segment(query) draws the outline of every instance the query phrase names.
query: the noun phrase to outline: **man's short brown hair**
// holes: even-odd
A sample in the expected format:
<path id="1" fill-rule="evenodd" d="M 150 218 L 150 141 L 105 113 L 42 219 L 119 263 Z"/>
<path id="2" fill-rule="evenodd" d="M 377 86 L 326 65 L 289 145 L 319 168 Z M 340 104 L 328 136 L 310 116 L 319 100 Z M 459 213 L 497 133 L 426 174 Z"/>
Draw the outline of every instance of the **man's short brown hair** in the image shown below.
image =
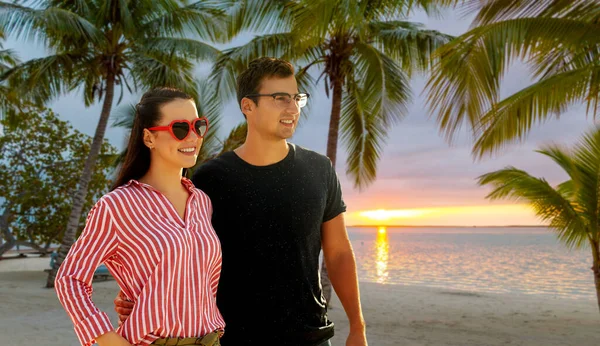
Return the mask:
<path id="1" fill-rule="evenodd" d="M 262 57 L 251 61 L 247 69 L 238 76 L 237 83 L 237 92 L 238 106 L 241 106 L 241 100 L 248 95 L 258 93 L 262 82 L 266 79 L 271 77 L 286 78 L 294 75 L 294 70 L 293 65 L 289 62 L 281 59 L 269 57 Z M 248 97 L 256 103 L 258 103 L 258 98 Z"/>

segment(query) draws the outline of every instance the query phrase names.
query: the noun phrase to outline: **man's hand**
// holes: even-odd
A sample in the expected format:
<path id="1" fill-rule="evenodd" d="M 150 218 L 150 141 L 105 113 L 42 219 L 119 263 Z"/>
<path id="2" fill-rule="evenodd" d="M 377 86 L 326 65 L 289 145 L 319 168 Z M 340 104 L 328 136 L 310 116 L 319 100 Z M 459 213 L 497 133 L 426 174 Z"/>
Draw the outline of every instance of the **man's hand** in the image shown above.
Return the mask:
<path id="1" fill-rule="evenodd" d="M 363 331 L 350 331 L 349 335 L 346 342 L 346 346 L 368 346 L 366 335 L 366 334 L 363 328 Z"/>
<path id="2" fill-rule="evenodd" d="M 128 300 L 125 296 L 122 291 L 120 291 L 114 301 L 115 307 L 115 311 L 117 312 L 119 319 L 119 326 L 128 318 L 132 311 L 134 303 Z"/>

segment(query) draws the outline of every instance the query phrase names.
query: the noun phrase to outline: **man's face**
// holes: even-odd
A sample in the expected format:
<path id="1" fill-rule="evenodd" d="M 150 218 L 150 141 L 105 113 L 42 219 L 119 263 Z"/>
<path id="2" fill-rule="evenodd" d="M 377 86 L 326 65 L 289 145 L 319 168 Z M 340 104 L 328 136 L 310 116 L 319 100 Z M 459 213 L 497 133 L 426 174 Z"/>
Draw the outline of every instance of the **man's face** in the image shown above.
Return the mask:
<path id="1" fill-rule="evenodd" d="M 275 140 L 288 139 L 294 134 L 300 114 L 300 109 L 293 97 L 299 93 L 296 80 L 294 76 L 284 78 L 279 78 L 275 77 L 263 80 L 260 87 L 258 94 L 267 95 L 281 93 L 281 95 L 269 96 L 259 96 L 257 104 L 250 100 L 252 108 L 250 112 L 245 112 L 247 117 L 249 128 L 256 131 L 265 139 L 273 139 Z M 289 95 L 293 98 L 290 100 Z"/>

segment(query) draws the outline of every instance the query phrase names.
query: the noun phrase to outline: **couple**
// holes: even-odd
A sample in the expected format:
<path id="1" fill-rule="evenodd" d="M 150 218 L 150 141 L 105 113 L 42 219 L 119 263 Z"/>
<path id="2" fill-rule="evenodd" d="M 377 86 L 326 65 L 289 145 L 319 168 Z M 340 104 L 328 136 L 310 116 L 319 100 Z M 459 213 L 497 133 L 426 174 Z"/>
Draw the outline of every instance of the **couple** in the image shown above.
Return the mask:
<path id="1" fill-rule="evenodd" d="M 162 88 L 145 93 L 138 105 L 125 159 L 112 191 L 101 198 L 90 212 L 83 232 L 60 267 L 55 286 L 60 301 L 73 321 L 77 337 L 82 345 L 182 345 L 210 345 L 239 346 L 272 345 L 316 346 L 329 345 L 334 332 L 321 291 L 319 271 L 319 253 L 322 246 L 331 280 L 349 319 L 350 331 L 346 345 L 366 345 L 365 325 L 361 311 L 355 261 L 344 223 L 345 206 L 338 179 L 329 158 L 286 142 L 294 133 L 302 107 L 307 103 L 308 94 L 299 93 L 292 65 L 280 59 L 258 58 L 237 79 L 238 103 L 248 123 L 248 135 L 242 146 L 202 165 L 190 180 L 185 178 L 185 169 L 194 165 L 208 126 L 207 120 L 198 116 L 194 100 L 178 90 Z M 93 273 L 104 262 L 122 289 L 114 303 L 122 323 L 115 331 L 106 314 L 98 309 L 91 300 Z"/>

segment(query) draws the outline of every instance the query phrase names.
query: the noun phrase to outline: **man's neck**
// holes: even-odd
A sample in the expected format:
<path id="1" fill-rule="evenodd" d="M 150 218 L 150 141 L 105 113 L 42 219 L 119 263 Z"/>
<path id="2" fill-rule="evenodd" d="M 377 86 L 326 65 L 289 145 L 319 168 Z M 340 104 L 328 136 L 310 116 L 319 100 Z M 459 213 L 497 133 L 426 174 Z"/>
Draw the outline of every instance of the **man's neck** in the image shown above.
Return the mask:
<path id="1" fill-rule="evenodd" d="M 289 151 L 288 143 L 285 139 L 274 141 L 261 140 L 253 138 L 252 136 L 247 136 L 245 143 L 233 151 L 241 158 L 241 159 L 254 166 L 267 166 L 282 161 L 287 155 Z"/>

